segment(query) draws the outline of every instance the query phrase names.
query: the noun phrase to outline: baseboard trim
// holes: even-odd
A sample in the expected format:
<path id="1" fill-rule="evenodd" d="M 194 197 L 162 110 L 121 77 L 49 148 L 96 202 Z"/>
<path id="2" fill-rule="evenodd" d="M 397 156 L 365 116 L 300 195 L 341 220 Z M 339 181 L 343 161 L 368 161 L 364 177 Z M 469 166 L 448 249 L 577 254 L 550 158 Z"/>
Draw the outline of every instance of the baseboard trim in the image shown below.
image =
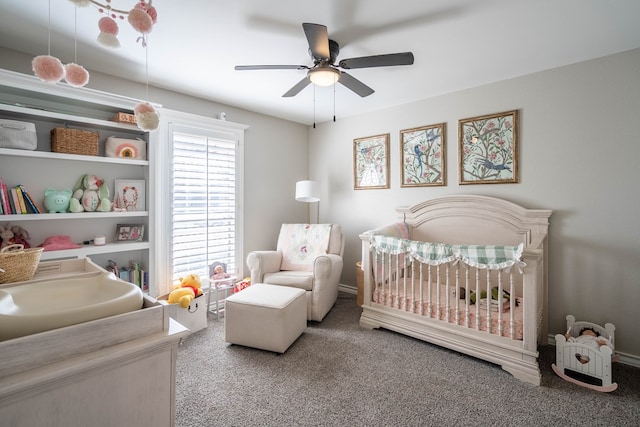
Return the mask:
<path id="1" fill-rule="evenodd" d="M 640 368 L 640 356 L 630 354 L 621 352 L 615 351 L 615 354 L 618 355 L 618 363 L 619 363 L 635 367 Z M 555 335 L 548 335 L 548 341 L 549 345 L 555 346 Z"/>
<path id="2" fill-rule="evenodd" d="M 351 294 L 357 295 L 357 287 L 351 285 L 347 285 L 339 284 L 338 289 L 339 291 Z"/>

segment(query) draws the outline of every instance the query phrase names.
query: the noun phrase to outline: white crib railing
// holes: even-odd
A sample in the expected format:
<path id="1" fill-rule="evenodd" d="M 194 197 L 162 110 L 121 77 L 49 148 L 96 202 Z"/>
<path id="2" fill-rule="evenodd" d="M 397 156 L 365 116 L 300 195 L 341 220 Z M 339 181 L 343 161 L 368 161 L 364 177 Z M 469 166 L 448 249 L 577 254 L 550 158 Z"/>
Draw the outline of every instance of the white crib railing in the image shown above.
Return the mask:
<path id="1" fill-rule="evenodd" d="M 501 268 L 497 266 L 475 266 L 467 264 L 460 256 L 450 256 L 446 253 L 440 253 L 427 260 L 413 252 L 405 245 L 372 245 L 370 254 L 373 280 L 372 301 L 379 304 L 399 310 L 513 339 L 522 339 L 522 311 L 519 307 L 523 304 L 522 279 L 522 270 L 513 263 Z"/>

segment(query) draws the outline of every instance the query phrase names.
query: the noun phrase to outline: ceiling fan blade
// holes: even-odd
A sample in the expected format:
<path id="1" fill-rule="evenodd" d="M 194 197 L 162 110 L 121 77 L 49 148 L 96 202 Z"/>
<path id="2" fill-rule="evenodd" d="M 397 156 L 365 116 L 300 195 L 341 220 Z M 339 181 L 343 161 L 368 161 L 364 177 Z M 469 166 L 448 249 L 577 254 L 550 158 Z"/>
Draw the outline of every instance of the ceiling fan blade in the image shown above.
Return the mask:
<path id="1" fill-rule="evenodd" d="M 318 24 L 308 23 L 304 23 L 302 24 L 312 55 L 315 59 L 329 59 L 330 57 L 329 40 L 326 26 Z"/>
<path id="2" fill-rule="evenodd" d="M 293 69 L 302 70 L 305 69 L 309 69 L 309 67 L 304 65 L 239 65 L 234 67 L 236 71 L 237 70 L 270 70 Z"/>
<path id="3" fill-rule="evenodd" d="M 342 71 L 338 82 L 342 84 L 346 87 L 362 97 L 368 96 L 374 93 L 374 90 L 359 80 L 348 74 Z"/>
<path id="4" fill-rule="evenodd" d="M 405 52 L 401 53 L 397 53 L 353 58 L 344 59 L 339 62 L 339 67 L 345 69 L 352 69 L 378 67 L 404 65 L 412 65 L 414 62 L 414 57 L 412 52 Z"/>
<path id="5" fill-rule="evenodd" d="M 311 81 L 308 76 L 304 76 L 306 77 L 301 80 L 284 94 L 283 93 L 282 97 L 292 97 L 296 95 L 303 89 L 311 83 Z"/>

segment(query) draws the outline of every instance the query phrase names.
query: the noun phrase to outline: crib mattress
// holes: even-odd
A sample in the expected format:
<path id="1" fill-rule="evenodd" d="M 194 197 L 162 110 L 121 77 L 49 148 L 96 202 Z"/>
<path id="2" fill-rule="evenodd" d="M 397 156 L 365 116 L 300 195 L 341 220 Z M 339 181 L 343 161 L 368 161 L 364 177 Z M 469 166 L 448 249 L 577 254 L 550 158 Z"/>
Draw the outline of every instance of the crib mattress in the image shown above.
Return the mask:
<path id="1" fill-rule="evenodd" d="M 523 334 L 523 302 L 521 298 L 516 297 L 517 304 L 511 310 L 511 305 L 504 311 L 500 312 L 496 309 L 487 311 L 486 306 L 470 304 L 467 310 L 464 299 L 456 299 L 455 288 L 439 285 L 440 290 L 438 294 L 438 286 L 432 284 L 430 297 L 427 284 L 423 285 L 422 300 L 419 296 L 419 286 L 415 286 L 413 294 L 409 285 L 407 285 L 407 298 L 404 294 L 404 285 L 401 281 L 399 286 L 395 283 L 379 286 L 372 295 L 372 301 L 379 304 L 404 311 L 477 330 L 484 331 L 494 335 L 498 335 L 516 340 L 522 340 Z M 449 293 L 448 308 L 447 304 L 447 293 Z"/>

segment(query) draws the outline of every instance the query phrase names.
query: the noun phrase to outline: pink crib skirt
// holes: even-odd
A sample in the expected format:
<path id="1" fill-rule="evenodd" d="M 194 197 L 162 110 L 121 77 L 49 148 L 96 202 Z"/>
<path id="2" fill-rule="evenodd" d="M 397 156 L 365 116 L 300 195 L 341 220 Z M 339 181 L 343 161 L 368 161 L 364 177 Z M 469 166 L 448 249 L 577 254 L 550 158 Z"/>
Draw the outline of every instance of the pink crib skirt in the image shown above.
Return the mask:
<path id="1" fill-rule="evenodd" d="M 454 288 L 450 287 L 449 308 L 446 307 L 447 289 L 446 285 L 440 285 L 439 304 L 438 304 L 436 284 L 431 286 L 431 299 L 427 298 L 428 288 L 426 283 L 423 287 L 422 303 L 418 297 L 419 291 L 417 285 L 415 291 L 416 297 L 404 297 L 404 287 L 402 283 L 397 287 L 395 283 L 391 283 L 391 296 L 389 292 L 389 284 L 385 284 L 384 288 L 378 287 L 371 298 L 373 302 L 389 307 L 458 325 L 517 340 L 522 340 L 523 334 L 523 302 L 520 296 L 516 298 L 517 303 L 512 312 L 510 308 L 501 313 L 492 310 L 490 316 L 485 308 L 480 307 L 478 311 L 475 304 L 471 304 L 467 310 L 464 299 L 456 299 Z M 406 285 L 410 294 L 410 286 Z M 479 317 L 479 325 L 475 322 Z"/>

